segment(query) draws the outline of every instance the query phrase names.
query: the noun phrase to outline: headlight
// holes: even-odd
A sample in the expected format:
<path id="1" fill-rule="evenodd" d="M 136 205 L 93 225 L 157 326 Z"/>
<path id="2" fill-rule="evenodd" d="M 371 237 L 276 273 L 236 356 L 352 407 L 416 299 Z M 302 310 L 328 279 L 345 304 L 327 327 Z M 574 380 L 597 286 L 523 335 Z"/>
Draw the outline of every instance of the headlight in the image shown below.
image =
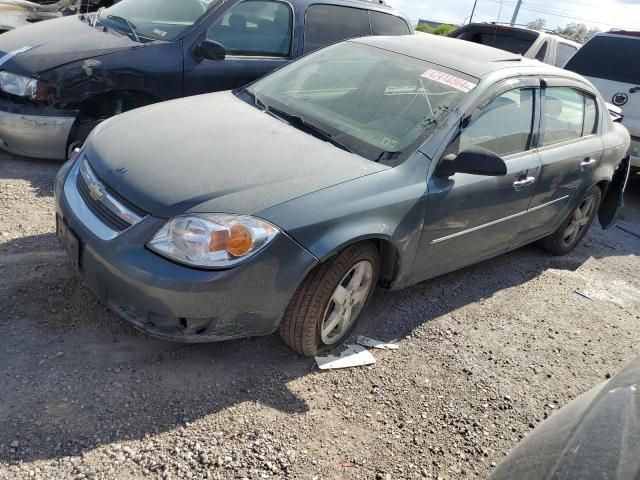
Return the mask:
<path id="1" fill-rule="evenodd" d="M 28 97 L 35 96 L 37 89 L 37 80 L 33 78 L 18 75 L 5 71 L 0 71 L 0 89 L 6 92 L 17 96 Z"/>
<path id="2" fill-rule="evenodd" d="M 209 268 L 229 267 L 239 263 L 261 250 L 278 234 L 278 229 L 264 220 L 248 216 L 221 214 L 194 214 L 176 217 L 168 221 L 154 236 L 148 244 L 148 248 L 161 255 L 174 260 L 191 266 Z"/>

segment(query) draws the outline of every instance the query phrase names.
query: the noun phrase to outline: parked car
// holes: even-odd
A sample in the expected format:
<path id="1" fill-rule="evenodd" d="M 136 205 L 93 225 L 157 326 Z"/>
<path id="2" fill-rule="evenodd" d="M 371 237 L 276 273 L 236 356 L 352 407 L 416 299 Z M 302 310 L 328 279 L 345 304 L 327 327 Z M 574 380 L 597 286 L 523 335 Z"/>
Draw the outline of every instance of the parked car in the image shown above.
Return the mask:
<path id="1" fill-rule="evenodd" d="M 577 246 L 597 215 L 603 198 L 619 202 L 627 170 L 619 166 L 629 147 L 629 134 L 621 124 L 613 123 L 597 90 L 579 75 L 492 48 L 434 36 L 365 38 L 336 44 L 302 58 L 245 88 L 147 106 L 105 121 L 94 130 L 77 157 L 62 168 L 55 183 L 58 235 L 82 277 L 106 304 L 137 327 L 165 339 L 199 342 L 268 334 L 278 330 L 288 346 L 305 355 L 314 355 L 345 340 L 377 284 L 394 290 L 455 270 L 538 240 L 552 254 L 565 254 Z M 605 228 L 614 214 L 600 210 Z"/>
<path id="2" fill-rule="evenodd" d="M 623 110 L 623 117 L 622 122 L 631 133 L 631 164 L 635 172 L 640 172 L 640 64 L 637 60 L 640 56 L 640 32 L 622 31 L 613 31 L 608 33 L 598 34 L 585 44 L 569 62 L 565 68 L 581 74 L 588 78 L 596 87 L 605 99 Z"/>
<path id="3" fill-rule="evenodd" d="M 521 26 L 516 26 L 494 23 L 473 23 L 460 27 L 448 35 L 452 37 L 501 49 L 513 53 L 520 54 L 527 58 L 534 59 L 563 68 L 567 62 L 580 47 L 580 44 L 551 32 L 538 31 Z"/>
<path id="4" fill-rule="evenodd" d="M 550 480 L 554 479 L 575 480 L 599 480 L 603 479 L 634 480 L 640 478 L 640 422 L 640 356 L 613 377 L 566 405 L 526 436 L 495 469 L 488 480 Z"/>
<path id="5" fill-rule="evenodd" d="M 104 119 L 146 104 L 189 95 L 231 89 L 250 82 L 303 54 L 337 41 L 357 36 L 410 34 L 409 20 L 385 5 L 359 0 L 123 0 L 117 4 L 96 14 L 69 17 L 36 24 L 0 36 L 0 56 L 4 55 L 0 75 L 0 147 L 10 152 L 33 157 L 64 159 L 72 149 L 82 144 L 89 132 Z"/>
<path id="6" fill-rule="evenodd" d="M 2 0 L 0 3 L 0 34 L 10 30 L 44 20 L 96 10 L 101 7 L 107 7 L 115 3 L 113 0 L 60 0 L 56 2 L 49 2 L 42 0 L 36 0 L 32 1 L 24 0 Z"/>

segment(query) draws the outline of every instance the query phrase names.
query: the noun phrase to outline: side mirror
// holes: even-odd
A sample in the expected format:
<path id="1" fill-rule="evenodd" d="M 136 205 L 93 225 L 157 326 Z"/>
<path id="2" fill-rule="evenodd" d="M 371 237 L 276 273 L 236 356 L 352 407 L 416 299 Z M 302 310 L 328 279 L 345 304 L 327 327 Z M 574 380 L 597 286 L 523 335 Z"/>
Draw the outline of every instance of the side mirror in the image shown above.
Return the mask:
<path id="1" fill-rule="evenodd" d="M 456 173 L 465 173 L 474 175 L 493 176 L 503 176 L 507 174 L 507 166 L 503 159 L 492 151 L 477 146 L 473 146 L 456 155 L 449 155 L 443 158 L 436 168 L 435 175 L 442 178 L 447 178 Z"/>
<path id="2" fill-rule="evenodd" d="M 202 58 L 213 60 L 224 60 L 226 56 L 226 48 L 221 44 L 217 42 L 205 39 L 199 44 L 197 46 L 195 50 L 196 55 Z"/>

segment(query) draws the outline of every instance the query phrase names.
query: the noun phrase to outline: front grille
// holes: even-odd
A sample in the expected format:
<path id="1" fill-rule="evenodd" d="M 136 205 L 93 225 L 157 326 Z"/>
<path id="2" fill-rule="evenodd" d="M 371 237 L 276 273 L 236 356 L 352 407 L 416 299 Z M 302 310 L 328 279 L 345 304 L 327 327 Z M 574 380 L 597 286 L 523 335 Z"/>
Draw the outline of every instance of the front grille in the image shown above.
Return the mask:
<path id="1" fill-rule="evenodd" d="M 145 213 L 136 208 L 120 197 L 114 192 L 109 190 L 93 171 L 85 158 L 78 159 L 81 163 L 76 180 L 76 187 L 79 195 L 91 212 L 102 222 L 108 227 L 114 231 L 121 232 L 138 222 L 145 216 Z"/>
<path id="2" fill-rule="evenodd" d="M 81 175 L 77 176 L 76 185 L 81 197 L 92 212 L 95 215 L 108 226 L 113 229 L 121 232 L 132 225 L 122 219 L 112 212 L 102 203 L 93 199 L 90 194 L 88 187 Z"/>

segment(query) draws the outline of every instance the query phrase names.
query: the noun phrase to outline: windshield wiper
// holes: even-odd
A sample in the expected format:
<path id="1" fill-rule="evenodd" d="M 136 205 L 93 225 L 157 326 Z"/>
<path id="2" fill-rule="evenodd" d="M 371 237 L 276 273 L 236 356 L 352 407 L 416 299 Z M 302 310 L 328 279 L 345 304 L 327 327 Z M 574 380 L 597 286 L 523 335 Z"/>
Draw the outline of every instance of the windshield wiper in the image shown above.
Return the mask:
<path id="1" fill-rule="evenodd" d="M 136 31 L 136 26 L 128 20 L 125 18 L 120 16 L 114 15 L 107 15 L 107 18 L 118 21 L 127 25 L 129 28 L 134 37 L 137 42 L 140 42 L 140 39 Z"/>
<path id="2" fill-rule="evenodd" d="M 336 139 L 333 135 L 314 125 L 308 122 L 301 116 L 289 113 L 275 107 L 270 106 L 265 109 L 266 112 L 278 117 L 279 117 L 295 127 L 306 130 L 313 135 L 333 144 L 335 146 L 350 153 L 353 153 L 351 149 Z"/>

